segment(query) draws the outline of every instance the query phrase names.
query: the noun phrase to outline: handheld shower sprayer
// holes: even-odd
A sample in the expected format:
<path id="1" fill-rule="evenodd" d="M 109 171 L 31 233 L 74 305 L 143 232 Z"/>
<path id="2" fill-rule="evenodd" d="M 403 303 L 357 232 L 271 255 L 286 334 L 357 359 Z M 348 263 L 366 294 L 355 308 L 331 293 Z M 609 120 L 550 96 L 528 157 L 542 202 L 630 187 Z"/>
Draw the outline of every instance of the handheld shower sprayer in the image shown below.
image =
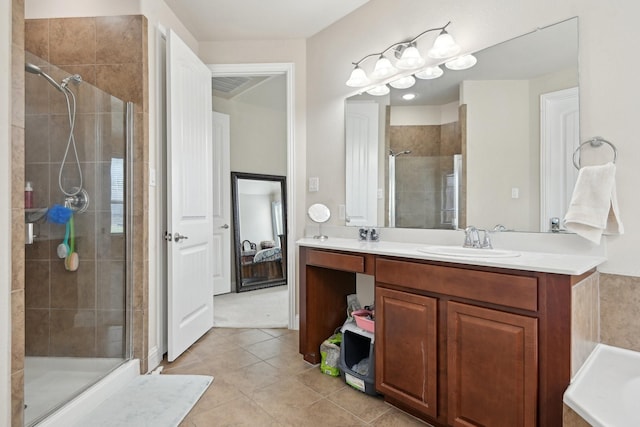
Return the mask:
<path id="1" fill-rule="evenodd" d="M 65 93 L 63 87 L 59 84 L 50 76 L 44 72 L 43 72 L 41 68 L 31 63 L 26 62 L 25 65 L 25 71 L 36 75 L 40 75 L 43 77 L 52 85 L 58 90 L 63 93 Z"/>
<path id="2" fill-rule="evenodd" d="M 82 83 L 82 77 L 78 74 L 69 75 L 63 79 L 60 84 L 47 74 L 38 66 L 29 62 L 25 62 L 25 71 L 33 74 L 42 76 L 53 86 L 65 96 L 69 121 L 69 136 L 63 159 L 62 160 L 58 176 L 58 184 L 61 191 L 66 197 L 74 197 L 86 192 L 83 188 L 83 180 L 82 171 L 75 142 L 74 132 L 76 113 L 76 99 L 74 94 L 68 86 L 70 82 L 76 84 Z M 77 169 L 79 184 L 68 191 L 63 187 L 63 171 L 71 148 L 75 157 L 75 161 Z M 88 195 L 82 197 L 87 200 L 88 206 Z M 86 205 L 83 204 L 84 208 L 86 211 Z"/>

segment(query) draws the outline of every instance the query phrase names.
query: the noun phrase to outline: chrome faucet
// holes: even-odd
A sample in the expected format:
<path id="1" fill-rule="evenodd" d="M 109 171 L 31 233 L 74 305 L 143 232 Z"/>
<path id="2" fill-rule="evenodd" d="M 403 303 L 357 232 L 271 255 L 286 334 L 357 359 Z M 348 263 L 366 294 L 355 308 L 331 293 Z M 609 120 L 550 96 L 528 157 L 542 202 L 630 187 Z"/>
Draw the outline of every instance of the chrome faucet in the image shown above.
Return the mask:
<path id="1" fill-rule="evenodd" d="M 490 237 L 489 231 L 482 229 L 478 229 L 473 226 L 469 226 L 465 228 L 465 239 L 463 247 L 477 248 L 482 249 L 492 249 L 492 245 Z M 481 241 L 479 233 L 481 230 L 483 233 L 483 237 Z"/>

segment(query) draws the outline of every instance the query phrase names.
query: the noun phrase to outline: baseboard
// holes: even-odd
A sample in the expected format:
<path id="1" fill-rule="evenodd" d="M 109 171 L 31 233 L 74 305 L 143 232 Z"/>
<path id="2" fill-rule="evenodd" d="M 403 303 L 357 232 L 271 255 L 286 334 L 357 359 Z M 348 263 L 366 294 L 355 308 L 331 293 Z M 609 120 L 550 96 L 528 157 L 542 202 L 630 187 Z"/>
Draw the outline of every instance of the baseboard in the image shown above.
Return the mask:
<path id="1" fill-rule="evenodd" d="M 152 371 L 158 366 L 159 366 L 163 359 L 163 354 L 160 354 L 160 352 L 157 346 L 156 346 L 150 350 L 148 356 L 148 368 L 147 372 L 151 372 Z"/>
<path id="2" fill-rule="evenodd" d="M 75 424 L 92 411 L 101 403 L 116 392 L 134 378 L 140 374 L 140 364 L 138 359 L 133 359 L 123 364 L 108 375 L 38 424 L 38 427 L 67 427 Z"/>

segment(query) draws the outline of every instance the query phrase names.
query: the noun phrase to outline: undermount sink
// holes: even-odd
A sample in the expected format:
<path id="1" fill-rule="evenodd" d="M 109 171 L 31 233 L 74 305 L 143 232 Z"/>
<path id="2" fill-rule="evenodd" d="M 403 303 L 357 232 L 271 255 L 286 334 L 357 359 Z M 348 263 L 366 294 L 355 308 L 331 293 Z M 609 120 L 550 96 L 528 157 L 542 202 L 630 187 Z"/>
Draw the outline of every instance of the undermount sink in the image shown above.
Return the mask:
<path id="1" fill-rule="evenodd" d="M 519 252 L 509 250 L 487 249 L 474 248 L 457 246 L 427 246 L 416 249 L 420 252 L 435 255 L 466 258 L 503 258 L 516 257 L 521 256 Z"/>

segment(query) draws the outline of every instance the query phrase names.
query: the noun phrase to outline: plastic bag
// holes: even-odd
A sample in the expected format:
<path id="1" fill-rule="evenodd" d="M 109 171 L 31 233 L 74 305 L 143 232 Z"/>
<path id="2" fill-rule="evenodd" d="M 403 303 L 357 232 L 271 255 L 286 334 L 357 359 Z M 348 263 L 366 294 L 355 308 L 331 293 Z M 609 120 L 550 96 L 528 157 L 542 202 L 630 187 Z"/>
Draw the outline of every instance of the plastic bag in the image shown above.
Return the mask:
<path id="1" fill-rule="evenodd" d="M 338 366 L 340 357 L 340 345 L 342 341 L 342 333 L 337 332 L 323 342 L 320 347 L 321 361 L 320 368 L 322 373 L 336 377 L 340 375 L 340 371 Z"/>

